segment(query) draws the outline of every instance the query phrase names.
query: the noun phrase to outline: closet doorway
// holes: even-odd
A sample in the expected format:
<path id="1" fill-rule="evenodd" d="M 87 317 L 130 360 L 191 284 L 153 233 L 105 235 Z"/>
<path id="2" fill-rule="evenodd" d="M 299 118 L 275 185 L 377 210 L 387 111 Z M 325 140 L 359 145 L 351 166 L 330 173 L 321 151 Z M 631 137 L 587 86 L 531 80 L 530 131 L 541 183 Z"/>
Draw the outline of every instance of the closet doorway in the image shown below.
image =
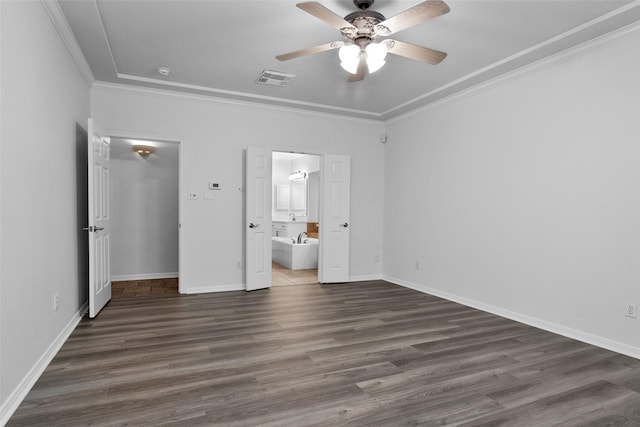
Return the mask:
<path id="1" fill-rule="evenodd" d="M 116 297 L 167 294 L 177 294 L 179 275 L 179 169 L 180 143 L 174 142 L 111 137 L 111 208 L 112 212 L 111 263 L 112 295 Z"/>

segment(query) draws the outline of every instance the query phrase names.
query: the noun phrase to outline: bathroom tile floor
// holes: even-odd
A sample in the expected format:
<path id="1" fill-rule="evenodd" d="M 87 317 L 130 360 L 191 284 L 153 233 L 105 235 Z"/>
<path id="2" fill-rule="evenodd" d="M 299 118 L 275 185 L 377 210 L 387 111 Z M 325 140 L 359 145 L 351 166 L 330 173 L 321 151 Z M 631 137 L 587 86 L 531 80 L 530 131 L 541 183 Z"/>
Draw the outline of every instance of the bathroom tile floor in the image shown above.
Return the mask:
<path id="1" fill-rule="evenodd" d="M 277 263 L 272 262 L 272 286 L 284 286 L 315 283 L 318 283 L 317 274 L 317 269 L 293 270 L 288 269 Z"/>

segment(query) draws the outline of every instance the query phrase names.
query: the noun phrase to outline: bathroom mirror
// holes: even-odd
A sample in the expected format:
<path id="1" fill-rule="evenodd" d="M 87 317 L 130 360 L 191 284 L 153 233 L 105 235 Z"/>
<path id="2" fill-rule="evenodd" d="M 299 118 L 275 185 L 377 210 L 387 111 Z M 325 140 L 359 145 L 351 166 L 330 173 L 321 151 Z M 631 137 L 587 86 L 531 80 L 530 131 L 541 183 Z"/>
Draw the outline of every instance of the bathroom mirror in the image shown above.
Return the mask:
<path id="1" fill-rule="evenodd" d="M 274 184 L 274 209 L 279 210 L 289 211 L 290 205 L 290 184 Z"/>
<path id="2" fill-rule="evenodd" d="M 297 221 L 308 222 L 309 209 L 314 209 L 316 219 L 317 217 L 318 207 L 319 189 L 310 190 L 310 186 L 319 185 L 319 174 L 320 156 L 300 153 L 278 152 L 274 150 L 272 160 L 273 208 L 272 215 L 273 221 Z M 305 179 L 290 181 L 289 177 L 291 173 L 297 171 L 304 171 L 306 175 Z M 314 191 L 314 200 L 309 199 L 310 191 Z M 315 184 L 310 183 L 315 179 Z"/>

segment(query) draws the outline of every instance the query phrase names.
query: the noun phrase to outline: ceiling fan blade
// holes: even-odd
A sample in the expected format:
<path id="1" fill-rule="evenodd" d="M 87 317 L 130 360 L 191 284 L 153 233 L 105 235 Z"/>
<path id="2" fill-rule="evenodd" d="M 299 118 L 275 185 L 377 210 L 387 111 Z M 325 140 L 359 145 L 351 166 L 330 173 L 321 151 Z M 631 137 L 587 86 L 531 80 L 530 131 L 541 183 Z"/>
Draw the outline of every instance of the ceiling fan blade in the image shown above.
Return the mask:
<path id="1" fill-rule="evenodd" d="M 360 81 L 364 79 L 365 75 L 366 67 L 366 59 L 365 55 L 361 55 L 359 63 L 356 74 L 350 74 L 347 81 L 350 82 Z"/>
<path id="2" fill-rule="evenodd" d="M 296 51 L 276 56 L 277 60 L 284 61 L 304 56 L 322 52 L 339 48 L 343 46 L 344 42 L 339 41 L 337 42 L 333 42 L 317 46 Z"/>
<path id="3" fill-rule="evenodd" d="M 318 2 L 303 2 L 296 5 L 299 8 L 339 30 L 354 33 L 358 30 L 353 25 Z"/>
<path id="4" fill-rule="evenodd" d="M 387 45 L 389 53 L 420 61 L 426 62 L 432 64 L 439 64 L 447 55 L 447 53 L 409 43 L 388 39 L 383 42 Z"/>
<path id="5" fill-rule="evenodd" d="M 451 10 L 444 1 L 438 0 L 427 0 L 392 17 L 376 25 L 375 30 L 377 35 L 386 36 L 416 25 L 428 20 L 447 13 Z"/>

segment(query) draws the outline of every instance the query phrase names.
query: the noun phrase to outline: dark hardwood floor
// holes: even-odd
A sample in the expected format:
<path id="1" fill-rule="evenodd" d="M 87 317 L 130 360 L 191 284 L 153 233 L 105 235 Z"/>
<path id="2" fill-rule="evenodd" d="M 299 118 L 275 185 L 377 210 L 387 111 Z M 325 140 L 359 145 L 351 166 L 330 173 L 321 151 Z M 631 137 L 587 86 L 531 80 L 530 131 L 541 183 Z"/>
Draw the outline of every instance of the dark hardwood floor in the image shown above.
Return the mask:
<path id="1" fill-rule="evenodd" d="M 380 281 L 320 286 L 316 284 L 276 287 L 269 290 L 183 296 L 163 295 L 113 299 L 95 320 L 84 319 L 59 352 L 7 425 L 11 426 L 139 425 L 294 426 L 401 426 L 406 425 L 521 426 L 640 426 L 640 361 L 428 295 Z"/>
<path id="2" fill-rule="evenodd" d="M 112 298 L 145 296 L 162 294 L 167 295 L 178 295 L 178 278 L 167 278 L 163 279 L 151 279 L 141 280 L 115 281 L 111 283 L 112 293 Z"/>

